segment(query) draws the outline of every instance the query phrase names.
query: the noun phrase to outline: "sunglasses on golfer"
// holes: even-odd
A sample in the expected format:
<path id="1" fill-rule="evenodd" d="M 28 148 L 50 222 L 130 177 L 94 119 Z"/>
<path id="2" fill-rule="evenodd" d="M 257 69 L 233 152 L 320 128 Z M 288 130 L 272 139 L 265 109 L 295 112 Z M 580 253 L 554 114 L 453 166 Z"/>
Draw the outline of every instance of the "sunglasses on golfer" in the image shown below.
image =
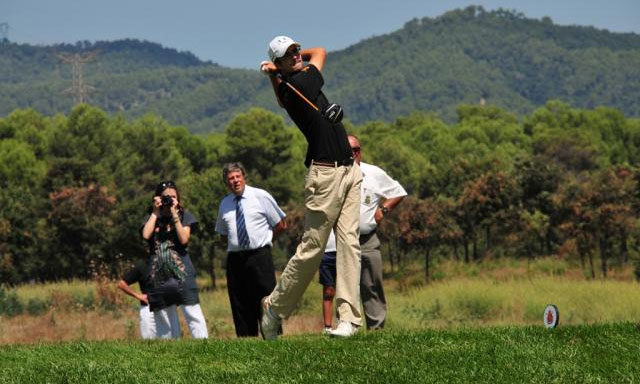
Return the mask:
<path id="1" fill-rule="evenodd" d="M 299 46 L 295 45 L 297 46 L 293 46 L 293 48 L 289 49 L 282 57 L 282 59 L 286 59 L 287 58 L 296 56 L 300 55 L 301 50 Z"/>

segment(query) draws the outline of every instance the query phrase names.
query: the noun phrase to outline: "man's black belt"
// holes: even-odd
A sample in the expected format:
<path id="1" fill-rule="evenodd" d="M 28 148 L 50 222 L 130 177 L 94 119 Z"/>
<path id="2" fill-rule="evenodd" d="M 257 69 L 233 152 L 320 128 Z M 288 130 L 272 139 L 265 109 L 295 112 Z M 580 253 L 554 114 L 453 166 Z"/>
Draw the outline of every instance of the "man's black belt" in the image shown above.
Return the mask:
<path id="1" fill-rule="evenodd" d="M 265 245 L 265 246 L 257 248 L 251 249 L 246 249 L 231 251 L 227 252 L 230 254 L 250 255 L 254 254 L 266 248 L 271 248 L 271 246 L 267 245 Z"/>
<path id="2" fill-rule="evenodd" d="M 339 161 L 329 162 L 312 160 L 311 164 L 314 165 L 327 167 L 352 166 L 354 162 L 353 158 L 347 158 L 349 159 L 344 159 Z"/>
<path id="3" fill-rule="evenodd" d="M 366 234 L 360 234 L 359 239 L 361 244 L 366 243 L 372 236 L 376 234 L 376 230 L 375 227 L 372 231 Z"/>

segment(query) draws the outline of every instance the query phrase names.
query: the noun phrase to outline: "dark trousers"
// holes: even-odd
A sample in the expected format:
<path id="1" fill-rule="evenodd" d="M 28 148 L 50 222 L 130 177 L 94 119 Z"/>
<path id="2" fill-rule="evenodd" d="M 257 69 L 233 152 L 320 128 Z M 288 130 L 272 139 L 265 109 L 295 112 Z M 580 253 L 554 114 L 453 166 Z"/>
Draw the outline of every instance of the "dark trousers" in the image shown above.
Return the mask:
<path id="1" fill-rule="evenodd" d="M 261 315 L 261 299 L 271 293 L 276 285 L 276 280 L 270 246 L 266 246 L 259 249 L 228 253 L 227 266 L 227 281 L 228 291 L 236 333 L 238 337 L 257 336 L 259 323 Z"/>

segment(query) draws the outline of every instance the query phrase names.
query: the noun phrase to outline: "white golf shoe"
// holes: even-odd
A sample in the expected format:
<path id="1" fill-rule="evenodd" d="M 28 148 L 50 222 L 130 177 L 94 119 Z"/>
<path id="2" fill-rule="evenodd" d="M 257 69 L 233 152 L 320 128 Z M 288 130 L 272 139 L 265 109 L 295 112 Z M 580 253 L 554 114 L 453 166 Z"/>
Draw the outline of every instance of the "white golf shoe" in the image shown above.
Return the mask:
<path id="1" fill-rule="evenodd" d="M 347 321 L 340 321 L 338 325 L 335 330 L 330 331 L 330 335 L 334 337 L 351 337 L 357 333 L 359 327 L 358 327 Z"/>
<path id="2" fill-rule="evenodd" d="M 260 324 L 260 329 L 263 339 L 268 340 L 276 340 L 279 332 L 281 328 L 281 318 L 272 312 L 269 298 L 268 296 L 263 298 L 261 302 L 262 306 L 262 314 Z"/>

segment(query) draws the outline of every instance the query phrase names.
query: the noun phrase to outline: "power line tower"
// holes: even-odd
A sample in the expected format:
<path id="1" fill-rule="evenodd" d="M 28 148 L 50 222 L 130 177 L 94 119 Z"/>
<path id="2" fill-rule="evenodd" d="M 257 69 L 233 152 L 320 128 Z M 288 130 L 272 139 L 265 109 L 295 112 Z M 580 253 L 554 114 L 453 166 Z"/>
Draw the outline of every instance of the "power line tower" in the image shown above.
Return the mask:
<path id="1" fill-rule="evenodd" d="M 1 23 L 0 24 L 0 42 L 5 42 L 3 41 L 8 40 L 9 29 L 9 25 L 7 22 L 3 22 Z"/>
<path id="2" fill-rule="evenodd" d="M 99 52 L 97 51 L 92 51 L 83 54 L 77 53 L 73 54 L 65 53 L 59 53 L 57 56 L 63 61 L 72 65 L 72 86 L 61 93 L 66 94 L 73 94 L 74 98 L 74 105 L 85 103 L 90 92 L 96 91 L 96 88 L 89 85 L 85 84 L 83 74 L 83 68 L 84 64 L 95 59 Z"/>

